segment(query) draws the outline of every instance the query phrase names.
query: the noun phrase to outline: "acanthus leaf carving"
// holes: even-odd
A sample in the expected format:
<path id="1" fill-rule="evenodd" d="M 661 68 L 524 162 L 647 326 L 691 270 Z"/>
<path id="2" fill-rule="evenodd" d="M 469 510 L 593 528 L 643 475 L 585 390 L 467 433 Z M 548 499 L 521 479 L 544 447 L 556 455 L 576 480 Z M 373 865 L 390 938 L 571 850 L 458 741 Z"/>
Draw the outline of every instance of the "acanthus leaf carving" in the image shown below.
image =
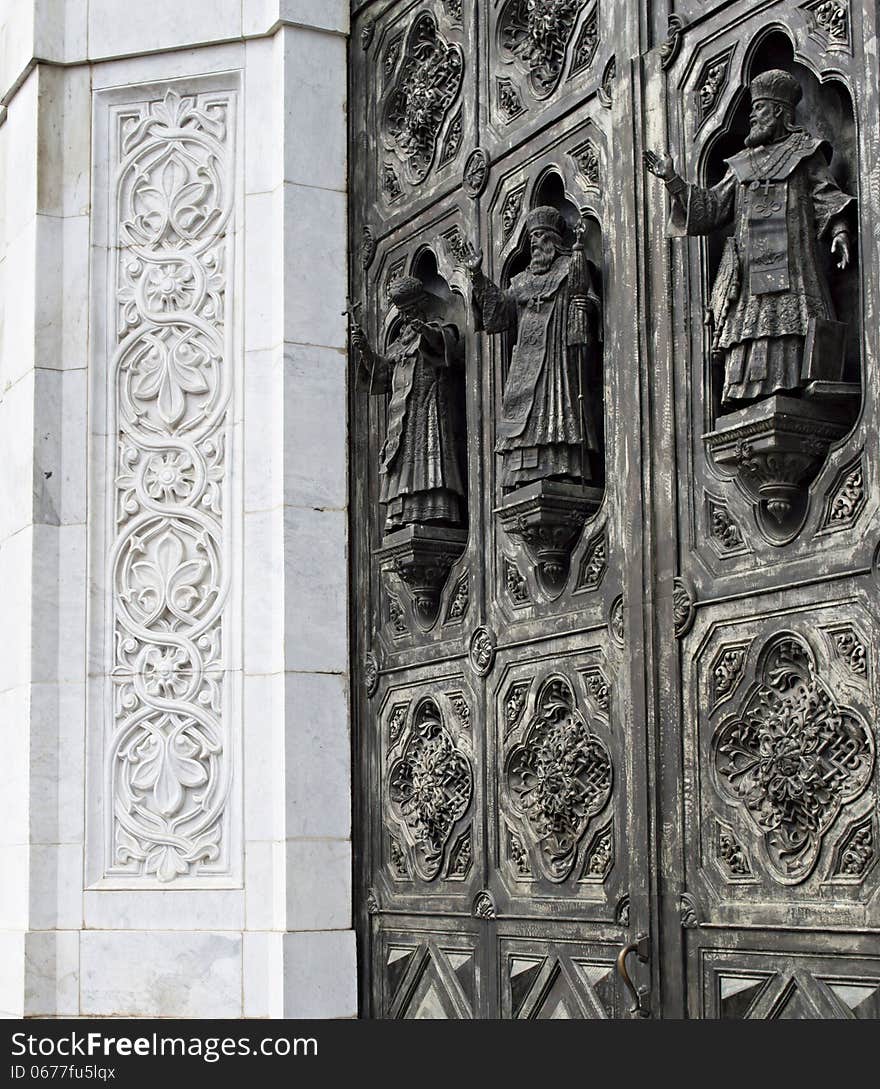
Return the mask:
<path id="1" fill-rule="evenodd" d="M 679 907 L 681 928 L 686 929 L 695 929 L 700 927 L 701 923 L 699 909 L 695 898 L 691 893 L 685 892 L 680 895 Z"/>
<path id="2" fill-rule="evenodd" d="M 502 242 L 506 243 L 513 233 L 520 218 L 525 190 L 525 186 L 521 186 L 508 193 L 502 205 L 501 212 L 502 236 Z"/>
<path id="3" fill-rule="evenodd" d="M 725 645 L 720 648 L 711 666 L 711 707 L 715 707 L 723 700 L 729 697 L 740 683 L 743 675 L 748 644 Z"/>
<path id="4" fill-rule="evenodd" d="M 454 713 L 462 728 L 466 729 L 470 729 L 470 707 L 463 693 L 459 691 L 447 693 Z"/>
<path id="5" fill-rule="evenodd" d="M 706 494 L 706 509 L 710 540 L 718 553 L 723 557 L 744 554 L 750 551 L 738 522 L 731 514 L 726 504 L 722 501 Z"/>
<path id="6" fill-rule="evenodd" d="M 861 454 L 858 459 L 846 466 L 838 476 L 830 492 L 826 505 L 824 524 L 825 529 L 837 530 L 850 527 L 857 521 L 867 501 L 865 486 L 865 472 Z"/>
<path id="7" fill-rule="evenodd" d="M 449 853 L 449 861 L 447 869 L 447 877 L 453 880 L 465 880 L 469 874 L 473 863 L 472 838 L 472 830 L 469 826 L 458 838 Z"/>
<path id="8" fill-rule="evenodd" d="M 588 591 L 597 589 L 600 585 L 607 569 L 607 547 L 605 534 L 603 530 L 590 540 L 581 563 L 576 590 L 581 591 Z"/>
<path id="9" fill-rule="evenodd" d="M 736 47 L 732 47 L 706 62 L 701 71 L 697 81 L 696 103 L 697 129 L 701 128 L 716 109 L 727 84 L 731 61 Z"/>
<path id="10" fill-rule="evenodd" d="M 606 717 L 610 717 L 611 703 L 611 687 L 601 668 L 597 666 L 592 666 L 583 671 L 584 680 L 590 699 L 598 712 Z"/>
<path id="11" fill-rule="evenodd" d="M 515 561 L 505 555 L 504 560 L 504 579 L 506 591 L 514 607 L 518 607 L 529 604 L 530 598 L 527 581 Z"/>
<path id="12" fill-rule="evenodd" d="M 598 150 L 592 140 L 588 140 L 573 149 L 568 153 L 577 168 L 579 178 L 585 189 L 600 190 L 601 170 Z"/>
<path id="13" fill-rule="evenodd" d="M 508 829 L 507 844 L 507 856 L 512 866 L 515 876 L 519 879 L 526 879 L 532 876 L 531 867 L 528 860 L 528 854 L 520 836 L 513 829 Z"/>
<path id="14" fill-rule="evenodd" d="M 717 781 L 723 795 L 746 812 L 750 823 L 761 833 L 771 873 L 780 883 L 793 884 L 805 880 L 814 869 L 824 838 L 843 809 L 865 791 L 874 769 L 874 740 L 870 730 L 855 712 L 839 705 L 818 673 L 812 653 L 800 637 L 786 635 L 775 638 L 764 650 L 757 678 L 746 695 L 737 716 L 720 725 L 712 742 L 712 757 Z"/>
<path id="15" fill-rule="evenodd" d="M 496 89 L 499 111 L 504 121 L 509 123 L 527 111 L 518 92 L 512 81 L 504 77 L 496 77 Z"/>
<path id="16" fill-rule="evenodd" d="M 868 672 L 868 655 L 865 641 L 851 625 L 843 625 L 827 630 L 836 655 L 847 667 L 854 676 L 860 679 L 866 679 Z"/>
<path id="17" fill-rule="evenodd" d="M 570 75 L 573 76 L 587 70 L 591 65 L 595 57 L 599 43 L 598 3 L 586 17 L 577 35 L 574 47 Z"/>
<path id="18" fill-rule="evenodd" d="M 804 13 L 808 24 L 810 38 L 822 45 L 824 52 L 851 52 L 850 16 L 848 0 L 813 0 L 800 6 Z"/>
<path id="19" fill-rule="evenodd" d="M 519 723 L 522 717 L 531 683 L 531 681 L 513 682 L 505 696 L 504 703 L 505 733 L 510 733 Z"/>
<path id="20" fill-rule="evenodd" d="M 463 20 L 463 0 L 442 0 L 443 7 L 444 11 L 452 24 L 460 26 Z"/>
<path id="21" fill-rule="evenodd" d="M 555 90 L 561 77 L 568 47 L 578 15 L 587 0 L 507 0 L 499 16 L 498 27 L 499 46 L 502 58 L 513 63 L 527 76 L 531 91 L 537 98 L 545 98 Z"/>
<path id="22" fill-rule="evenodd" d="M 731 826 L 717 819 L 715 825 L 715 846 L 716 856 L 724 874 L 731 879 L 752 879 L 752 870 L 748 855 L 736 836 Z"/>
<path id="23" fill-rule="evenodd" d="M 368 270 L 373 260 L 376 250 L 376 243 L 374 235 L 370 227 L 365 225 L 363 229 L 361 252 L 361 265 L 364 271 Z"/>
<path id="24" fill-rule="evenodd" d="M 389 203 L 395 203 L 402 197 L 403 191 L 397 173 L 391 163 L 383 163 L 381 179 L 381 187 L 384 194 Z"/>
<path id="25" fill-rule="evenodd" d="M 616 57 L 612 56 L 606 64 L 603 73 L 598 95 L 600 103 L 606 108 L 610 109 L 613 102 L 613 87 L 617 72 L 616 69 Z"/>
<path id="26" fill-rule="evenodd" d="M 458 576 L 445 616 L 445 623 L 451 623 L 460 622 L 464 617 L 467 611 L 469 603 L 469 575 L 467 569 Z"/>
<path id="27" fill-rule="evenodd" d="M 853 823 L 843 836 L 832 868 L 832 877 L 852 881 L 862 880 L 875 860 L 874 823 L 870 813 L 865 817 Z"/>
<path id="28" fill-rule="evenodd" d="M 118 118 L 111 149 L 114 182 L 109 215 L 116 341 L 107 371 L 110 388 L 108 434 L 115 435 L 116 466 L 110 469 L 116 517 L 106 565 L 112 606 L 110 730 L 105 803 L 110 811 L 102 877 L 172 882 L 229 873 L 231 865 L 227 810 L 233 772 L 233 751 L 224 672 L 228 668 L 226 619 L 231 577 L 224 528 L 228 489 L 227 430 L 231 428 L 235 362 L 228 353 L 228 276 L 234 245 L 235 92 L 181 93 L 168 89 L 163 98 L 135 104 Z"/>
<path id="29" fill-rule="evenodd" d="M 463 139 L 463 112 L 460 107 L 449 124 L 438 162 L 438 166 L 445 166 L 456 158 L 461 147 Z"/>
<path id="30" fill-rule="evenodd" d="M 467 758 L 457 747 L 445 727 L 437 703 L 427 698 L 416 709 L 402 755 L 392 764 L 389 773 L 389 803 L 391 816 L 401 825 L 411 849 L 416 872 L 423 881 L 433 881 L 439 873 L 448 841 L 456 824 L 469 809 L 473 795 L 473 770 Z"/>
<path id="31" fill-rule="evenodd" d="M 413 184 L 419 184 L 425 180 L 435 159 L 439 134 L 448 112 L 458 97 L 462 85 L 464 62 L 462 49 L 458 44 L 446 42 L 439 33 L 434 17 L 429 12 L 422 12 L 415 18 L 406 38 L 400 70 L 388 97 L 383 116 L 383 128 L 387 144 L 404 164 L 407 178 Z"/>
<path id="32" fill-rule="evenodd" d="M 547 878 L 555 882 L 564 881 L 571 873 L 579 847 L 593 817 L 604 809 L 612 793 L 612 764 L 606 746 L 590 729 L 585 718 L 577 708 L 571 687 L 564 678 L 556 677 L 547 681 L 539 694 L 534 714 L 525 730 L 522 741 L 511 749 L 505 762 L 504 789 L 512 809 L 521 820 L 523 830 L 532 843 Z"/>
<path id="33" fill-rule="evenodd" d="M 366 694 L 371 698 L 377 690 L 379 677 L 379 664 L 376 655 L 372 652 L 367 652 L 363 661 L 363 681 Z"/>
<path id="34" fill-rule="evenodd" d="M 679 52 L 682 37 L 687 26 L 686 20 L 680 14 L 669 14 L 667 36 L 660 48 L 661 67 L 665 70 L 673 64 Z"/>
<path id="35" fill-rule="evenodd" d="M 475 918 L 487 920 L 495 919 L 497 915 L 495 903 L 491 893 L 487 890 L 483 890 L 477 894 L 473 901 L 472 914 Z"/>
<path id="36" fill-rule="evenodd" d="M 608 876 L 614 861 L 614 849 L 613 828 L 611 822 L 597 832 L 586 852 L 581 880 L 592 882 L 603 882 Z"/>
<path id="37" fill-rule="evenodd" d="M 389 742 L 392 746 L 399 740 L 406 722 L 406 718 L 410 705 L 409 701 L 397 703 L 392 707 L 388 723 Z"/>
<path id="38" fill-rule="evenodd" d="M 675 637 L 680 638 L 686 635 L 693 623 L 696 611 L 693 593 L 688 583 L 684 578 L 676 577 L 673 583 L 673 614 Z"/>
<path id="39" fill-rule="evenodd" d="M 620 647 L 625 646 L 626 627 L 624 607 L 624 600 L 622 595 L 618 595 L 613 602 L 609 614 L 609 619 L 608 623 L 609 631 L 614 642 Z"/>
<path id="40" fill-rule="evenodd" d="M 395 594 L 390 591 L 386 590 L 388 605 L 388 615 L 394 637 L 399 638 L 408 634 L 409 630 L 406 619 L 406 613 L 405 608 L 400 598 Z"/>

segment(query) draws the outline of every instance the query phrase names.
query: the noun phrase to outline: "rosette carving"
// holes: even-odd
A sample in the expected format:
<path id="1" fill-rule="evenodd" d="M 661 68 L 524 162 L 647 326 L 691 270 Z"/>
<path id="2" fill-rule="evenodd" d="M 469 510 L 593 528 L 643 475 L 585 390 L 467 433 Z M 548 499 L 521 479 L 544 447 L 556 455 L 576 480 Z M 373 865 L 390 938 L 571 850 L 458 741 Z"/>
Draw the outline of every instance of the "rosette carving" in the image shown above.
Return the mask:
<path id="1" fill-rule="evenodd" d="M 558 84 L 564 67 L 567 49 L 573 33 L 578 14 L 584 6 L 586 0 L 508 0 L 499 17 L 498 30 L 501 55 L 514 63 L 527 76 L 531 90 L 537 97 L 542 98 L 552 93 Z"/>
<path id="2" fill-rule="evenodd" d="M 593 817 L 604 809 L 611 795 L 613 773 L 610 756 L 604 743 L 591 731 L 585 718 L 577 708 L 571 686 L 564 678 L 554 677 L 545 683 L 538 696 L 535 713 L 525 729 L 523 740 L 510 751 L 505 764 L 504 784 L 511 807 L 517 816 L 547 878 L 558 883 L 571 874 L 578 851 Z"/>
<path id="3" fill-rule="evenodd" d="M 423 11 L 414 21 L 407 36 L 399 75 L 390 92 L 384 113 L 384 130 L 387 144 L 404 164 L 408 180 L 413 184 L 420 184 L 427 177 L 435 158 L 439 135 L 447 114 L 458 97 L 461 88 L 464 62 L 460 45 L 447 43 L 439 33 L 434 16 Z"/>
<path id="4" fill-rule="evenodd" d="M 713 740 L 712 751 L 717 782 L 723 795 L 743 810 L 762 837 L 771 872 L 779 882 L 791 884 L 805 880 L 814 868 L 825 836 L 845 806 L 860 796 L 868 785 L 874 768 L 874 743 L 871 731 L 855 712 L 839 705 L 817 673 L 814 657 L 803 639 L 787 634 L 774 639 L 765 650 L 757 678 L 742 703 L 738 716 L 721 725 Z"/>
<path id="5" fill-rule="evenodd" d="M 390 815 L 403 827 L 418 877 L 428 882 L 436 878 L 441 869 L 448 842 L 457 823 L 467 812 L 473 795 L 473 772 L 469 761 L 457 747 L 445 727 L 437 703 L 427 698 L 417 707 L 402 755 L 391 766 L 389 778 Z"/>

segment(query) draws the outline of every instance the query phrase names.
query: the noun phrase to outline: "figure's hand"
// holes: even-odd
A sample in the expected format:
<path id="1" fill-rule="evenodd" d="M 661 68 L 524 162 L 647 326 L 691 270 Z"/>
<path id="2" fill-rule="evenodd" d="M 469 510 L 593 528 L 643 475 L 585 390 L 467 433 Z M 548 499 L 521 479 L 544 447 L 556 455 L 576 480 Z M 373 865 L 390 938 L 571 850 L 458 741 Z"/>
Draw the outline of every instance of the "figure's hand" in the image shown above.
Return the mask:
<path id="1" fill-rule="evenodd" d="M 843 270 L 847 268 L 850 262 L 850 243 L 847 234 L 838 234 L 833 239 L 831 248 L 832 256 L 837 258 L 837 268 Z"/>
<path id="2" fill-rule="evenodd" d="M 651 150 L 646 150 L 643 155 L 643 162 L 647 170 L 665 182 L 671 180 L 675 175 L 674 159 L 667 153 L 665 152 L 659 154 Z"/>
<path id="3" fill-rule="evenodd" d="M 369 355 L 371 350 L 367 336 L 362 327 L 355 323 L 353 323 L 350 330 L 350 338 L 352 346 L 360 352 L 361 356 L 365 356 Z"/>
<path id="4" fill-rule="evenodd" d="M 483 253 L 481 249 L 474 247 L 470 242 L 466 241 L 462 244 L 460 260 L 461 260 L 461 266 L 467 270 L 471 277 L 475 276 L 481 271 L 483 259 Z"/>

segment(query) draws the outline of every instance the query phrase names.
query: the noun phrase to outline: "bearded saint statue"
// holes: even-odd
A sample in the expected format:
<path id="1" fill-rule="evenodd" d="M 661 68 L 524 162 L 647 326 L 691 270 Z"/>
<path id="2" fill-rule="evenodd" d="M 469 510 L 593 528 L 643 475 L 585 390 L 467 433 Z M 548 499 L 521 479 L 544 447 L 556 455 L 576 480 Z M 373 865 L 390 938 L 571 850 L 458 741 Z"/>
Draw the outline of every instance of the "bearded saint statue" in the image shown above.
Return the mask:
<path id="1" fill-rule="evenodd" d="M 816 247 L 824 239 L 840 270 L 850 262 L 851 242 L 846 210 L 855 199 L 839 189 L 828 168 L 827 145 L 795 124 L 795 109 L 803 94 L 799 83 L 788 71 L 770 70 L 751 80 L 750 128 L 743 151 L 726 160 L 728 169 L 720 183 L 709 189 L 687 184 L 676 172 L 671 156 L 647 151 L 643 159 L 648 170 L 664 181 L 672 199 L 670 236 L 706 235 L 733 222 L 713 289 L 710 307 L 714 331 L 713 350 L 725 363 L 722 403 L 755 401 L 780 391 L 797 391 L 823 368 L 823 362 L 815 357 L 821 343 L 825 359 L 823 375 L 840 380 L 846 329 L 836 321 L 827 280 Z"/>
<path id="2" fill-rule="evenodd" d="M 516 342 L 505 384 L 495 449 L 503 458 L 502 484 L 507 491 L 535 481 L 551 479 L 578 483 L 590 479 L 589 453 L 600 449 L 592 414 L 583 401 L 584 353 L 599 340 L 599 300 L 591 286 L 587 263 L 579 244 L 571 255 L 563 247 L 564 218 L 554 207 L 544 206 L 533 209 L 525 219 L 530 242 L 529 268 L 513 277 L 507 291 L 497 286 L 482 273 L 482 253 L 467 244 L 462 261 L 470 276 L 478 328 L 493 333 L 516 329 Z"/>
<path id="3" fill-rule="evenodd" d="M 386 436 L 380 455 L 380 502 L 386 505 L 386 533 L 408 526 L 432 524 L 458 526 L 463 522 L 465 490 L 462 467 L 463 421 L 452 384 L 453 373 L 463 365 L 463 355 L 456 326 L 426 320 L 426 295 L 421 280 L 406 275 L 393 281 L 388 292 L 400 315 L 401 322 L 384 356 L 372 348 L 363 329 L 354 325 L 350 337 L 369 379 L 371 395 L 391 393 L 387 416 Z"/>

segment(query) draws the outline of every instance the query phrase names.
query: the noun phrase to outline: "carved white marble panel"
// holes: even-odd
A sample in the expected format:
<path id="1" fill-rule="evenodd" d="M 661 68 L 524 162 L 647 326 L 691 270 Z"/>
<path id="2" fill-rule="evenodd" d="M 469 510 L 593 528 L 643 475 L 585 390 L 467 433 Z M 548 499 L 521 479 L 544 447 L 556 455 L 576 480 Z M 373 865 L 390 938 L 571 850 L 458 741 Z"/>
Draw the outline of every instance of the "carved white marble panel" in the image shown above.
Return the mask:
<path id="1" fill-rule="evenodd" d="M 234 74 L 97 93 L 94 100 L 95 142 L 92 309 L 95 332 L 92 365 L 91 575 L 93 587 L 90 658 L 91 668 L 89 881 L 102 887 L 234 886 L 240 882 L 241 857 L 238 698 L 239 549 L 235 536 L 240 518 L 238 448 L 232 427 L 242 376 L 236 302 L 241 184 L 238 77 Z"/>

